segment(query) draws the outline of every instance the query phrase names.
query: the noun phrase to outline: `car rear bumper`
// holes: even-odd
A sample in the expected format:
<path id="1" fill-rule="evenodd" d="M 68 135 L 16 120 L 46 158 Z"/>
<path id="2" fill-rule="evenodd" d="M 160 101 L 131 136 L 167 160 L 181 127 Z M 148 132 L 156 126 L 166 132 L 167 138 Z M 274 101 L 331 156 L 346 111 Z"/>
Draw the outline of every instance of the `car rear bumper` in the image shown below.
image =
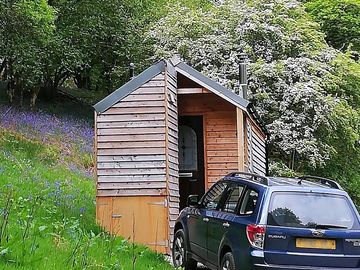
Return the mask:
<path id="1" fill-rule="evenodd" d="M 313 269 L 320 270 L 355 270 L 355 269 L 359 270 L 359 268 L 335 268 L 319 267 L 313 268 L 315 267 L 303 266 L 299 266 L 281 265 L 277 265 L 259 264 L 255 264 L 253 268 L 253 270 L 263 270 L 270 269 L 289 270 L 315 270 Z"/>
<path id="2" fill-rule="evenodd" d="M 324 267 L 312 266 L 290 265 L 282 265 L 268 264 L 264 262 L 264 252 L 261 250 L 252 250 L 250 253 L 252 260 L 252 269 L 255 270 L 280 269 L 278 270 L 315 270 L 313 269 L 320 270 L 355 270 L 355 269 L 359 270 L 359 268 L 355 268 L 343 267 L 339 268 L 333 267 Z"/>

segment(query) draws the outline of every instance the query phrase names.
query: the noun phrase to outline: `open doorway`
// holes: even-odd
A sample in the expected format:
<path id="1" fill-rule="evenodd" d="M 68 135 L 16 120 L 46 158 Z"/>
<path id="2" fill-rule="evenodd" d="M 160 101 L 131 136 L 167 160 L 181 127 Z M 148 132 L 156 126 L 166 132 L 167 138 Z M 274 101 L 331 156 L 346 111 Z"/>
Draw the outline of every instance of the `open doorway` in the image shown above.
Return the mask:
<path id="1" fill-rule="evenodd" d="M 203 116 L 179 116 L 179 178 L 180 200 L 180 210 L 186 207 L 187 199 L 189 195 L 195 194 L 199 195 L 199 197 L 203 195 L 205 191 L 204 166 L 204 150 L 203 127 Z"/>

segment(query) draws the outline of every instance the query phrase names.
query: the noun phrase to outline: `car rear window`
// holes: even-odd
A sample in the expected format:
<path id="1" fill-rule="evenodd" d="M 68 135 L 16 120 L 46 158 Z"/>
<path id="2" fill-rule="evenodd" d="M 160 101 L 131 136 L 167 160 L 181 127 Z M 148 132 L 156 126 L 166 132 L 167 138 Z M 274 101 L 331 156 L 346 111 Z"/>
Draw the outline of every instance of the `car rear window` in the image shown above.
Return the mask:
<path id="1" fill-rule="evenodd" d="M 354 213 L 351 208 L 347 198 L 345 196 L 331 195 L 316 193 L 301 193 L 275 192 L 272 196 L 268 216 L 268 225 L 290 227 L 327 228 L 346 228 L 350 229 L 354 227 L 355 221 Z"/>

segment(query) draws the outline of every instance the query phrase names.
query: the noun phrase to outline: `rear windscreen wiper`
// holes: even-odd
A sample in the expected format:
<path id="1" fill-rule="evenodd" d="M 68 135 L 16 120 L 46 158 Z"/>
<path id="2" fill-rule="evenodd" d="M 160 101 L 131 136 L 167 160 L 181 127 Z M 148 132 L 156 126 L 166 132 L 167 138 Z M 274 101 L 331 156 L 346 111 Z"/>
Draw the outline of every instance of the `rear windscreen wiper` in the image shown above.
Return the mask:
<path id="1" fill-rule="evenodd" d="M 313 226 L 317 229 L 347 229 L 347 227 L 346 226 L 342 226 L 329 224 L 317 224 Z"/>

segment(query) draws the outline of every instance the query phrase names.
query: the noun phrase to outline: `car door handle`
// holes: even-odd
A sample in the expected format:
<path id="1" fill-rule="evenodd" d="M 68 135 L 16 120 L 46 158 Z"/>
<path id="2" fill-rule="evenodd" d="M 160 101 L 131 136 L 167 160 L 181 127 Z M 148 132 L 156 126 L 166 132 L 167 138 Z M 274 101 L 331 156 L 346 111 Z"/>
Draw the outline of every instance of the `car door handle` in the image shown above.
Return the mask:
<path id="1" fill-rule="evenodd" d="M 203 218 L 204 223 L 205 222 L 209 222 L 209 218 Z"/>
<path id="2" fill-rule="evenodd" d="M 223 223 L 223 227 L 227 228 L 231 226 L 230 225 L 228 222 L 224 222 L 226 223 Z"/>

